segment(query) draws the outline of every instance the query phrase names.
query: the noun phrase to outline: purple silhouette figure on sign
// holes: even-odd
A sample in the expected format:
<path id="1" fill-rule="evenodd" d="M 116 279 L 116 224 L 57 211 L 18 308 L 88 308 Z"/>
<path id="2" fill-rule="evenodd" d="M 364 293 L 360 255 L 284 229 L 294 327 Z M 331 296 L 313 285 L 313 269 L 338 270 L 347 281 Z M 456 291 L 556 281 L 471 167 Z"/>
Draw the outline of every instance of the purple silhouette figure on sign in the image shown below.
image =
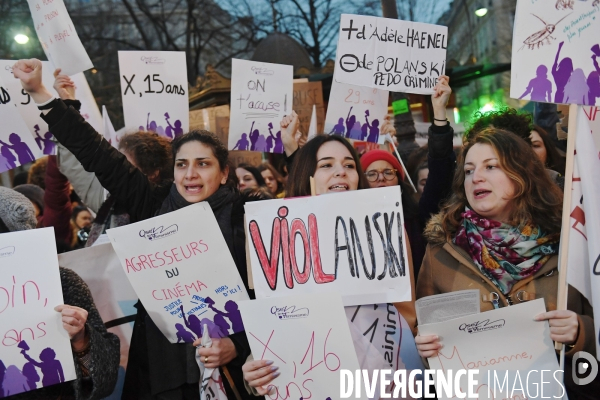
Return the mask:
<path id="1" fill-rule="evenodd" d="M 219 329 L 222 333 L 227 333 L 229 332 L 230 326 L 228 323 L 222 315 L 216 314 L 214 317 L 214 323 Z"/>
<path id="2" fill-rule="evenodd" d="M 596 71 L 592 71 L 588 76 L 587 80 L 587 84 L 589 89 L 588 96 L 588 105 L 596 105 L 596 98 L 600 97 L 600 74 Z"/>
<path id="3" fill-rule="evenodd" d="M 351 132 L 356 122 L 356 118 L 353 114 L 352 117 L 350 114 L 353 107 L 350 107 L 350 111 L 349 109 L 348 115 L 345 121 L 346 125 L 346 138 L 350 138 Z"/>
<path id="4" fill-rule="evenodd" d="M 32 390 L 37 389 L 37 384 L 40 380 L 40 376 L 38 374 L 34 364 L 30 362 L 24 364 L 22 369 L 22 373 L 27 379 L 29 390 Z"/>
<path id="5" fill-rule="evenodd" d="M 39 125 L 35 124 L 34 128 L 36 136 L 35 140 L 38 147 L 42 150 L 44 155 L 51 155 L 55 153 L 55 144 L 52 140 L 52 135 L 49 131 L 45 133 L 43 139 L 39 133 L 40 130 Z"/>
<path id="6" fill-rule="evenodd" d="M 548 67 L 542 65 L 538 65 L 536 72 L 536 77 L 530 80 L 525 92 L 520 96 L 520 100 L 531 92 L 530 101 L 547 102 L 552 102 L 552 98 L 551 96 L 552 90 L 552 86 L 551 82 L 547 78 Z"/>
<path id="7" fill-rule="evenodd" d="M 33 154 L 29 148 L 26 143 L 22 142 L 20 136 L 14 132 L 9 135 L 9 141 L 12 145 L 12 146 L 0 141 L 0 145 L 6 146 L 7 147 L 16 153 L 20 164 L 23 165 L 36 160 Z"/>
<path id="8" fill-rule="evenodd" d="M 227 337 L 227 333 L 222 332 L 218 326 L 211 320 L 207 318 L 203 318 L 201 322 L 202 327 L 207 326 L 208 331 L 211 338 L 220 338 Z"/>
<path id="9" fill-rule="evenodd" d="M 4 171 L 16 168 L 16 158 L 7 146 L 0 146 L 0 172 L 4 172 Z"/>
<path id="10" fill-rule="evenodd" d="M 245 133 L 243 133 L 238 141 L 232 150 L 244 150 L 244 151 L 248 150 L 249 142 L 247 138 L 247 134 Z"/>
<path id="11" fill-rule="evenodd" d="M 365 115 L 366 123 L 369 129 L 369 134 L 367 138 L 367 142 L 377 143 L 379 139 L 379 120 L 377 119 L 373 120 L 370 124 L 368 119 L 369 115 L 369 111 L 367 110 L 366 110 Z"/>
<path id="12" fill-rule="evenodd" d="M 255 143 L 255 151 L 264 152 L 268 151 L 267 150 L 267 142 L 265 137 L 263 136 L 265 135 L 259 135 Z"/>
<path id="13" fill-rule="evenodd" d="M 192 314 L 187 318 L 186 319 L 186 315 L 184 311 L 183 305 L 182 304 L 180 308 L 186 327 L 189 329 L 199 338 L 203 336 L 202 335 L 200 321 L 196 315 Z"/>
<path id="14" fill-rule="evenodd" d="M 280 153 L 280 154 L 284 152 L 283 143 L 281 137 L 281 131 L 278 131 L 276 134 L 275 140 L 275 144 L 273 152 L 276 153 Z"/>
<path id="15" fill-rule="evenodd" d="M 37 361 L 33 359 L 27 354 L 25 348 L 20 352 L 27 360 L 37 367 L 40 368 L 43 375 L 42 382 L 43 387 L 49 386 L 64 382 L 65 378 L 64 377 L 62 366 L 59 360 L 56 359 L 56 354 L 54 350 L 48 347 L 42 350 L 39 357 L 41 361 Z"/>
<path id="16" fill-rule="evenodd" d="M 204 301 L 209 304 L 209 308 L 215 312 L 215 314 L 222 316 L 229 319 L 234 333 L 244 331 L 244 326 L 242 321 L 241 314 L 239 310 L 236 302 L 232 300 L 227 301 L 224 306 L 226 312 L 220 311 L 214 307 L 214 303 L 211 299 L 207 297 Z"/>
<path id="17" fill-rule="evenodd" d="M 584 72 L 580 68 L 574 70 L 565 87 L 564 101 L 565 103 L 586 104 L 589 90 Z"/>
<path id="18" fill-rule="evenodd" d="M 27 379 L 15 365 L 9 365 L 6 369 L 2 383 L 3 393 L 4 391 L 4 397 L 10 396 L 25 392 L 29 390 Z"/>
<path id="19" fill-rule="evenodd" d="M 255 122 L 252 122 L 251 128 L 250 128 L 249 132 L 250 132 L 249 136 L 250 142 L 250 149 L 251 151 L 255 151 L 256 142 L 257 142 L 259 135 L 259 131 L 257 130 L 253 130 L 253 129 Z"/>
<path id="20" fill-rule="evenodd" d="M 362 127 L 360 122 L 356 121 L 353 126 L 349 132 L 347 137 L 350 139 L 361 140 L 362 140 Z"/>
<path id="21" fill-rule="evenodd" d="M 339 118 L 338 123 L 335 125 L 334 126 L 332 130 L 329 134 L 333 134 L 337 135 L 344 136 L 345 130 L 344 124 L 344 120 L 343 118 Z"/>
<path id="22" fill-rule="evenodd" d="M 183 135 L 183 130 L 181 127 L 182 124 L 180 120 L 176 120 L 174 123 L 174 126 L 171 126 L 169 119 L 170 117 L 168 113 L 165 113 L 164 115 L 168 126 L 167 127 L 164 132 L 166 136 L 172 139 L 180 136 Z"/>
<path id="23" fill-rule="evenodd" d="M 564 98 L 564 89 L 567 82 L 573 71 L 573 63 L 571 58 L 567 57 L 563 58 L 559 63 L 559 58 L 561 49 L 564 44 L 564 41 L 559 44 L 554 63 L 552 69 L 552 73 L 556 88 L 554 103 L 562 103 Z"/>
<path id="24" fill-rule="evenodd" d="M 185 343 L 192 343 L 195 341 L 195 337 L 188 331 L 184 328 L 182 324 L 176 322 L 175 327 L 177 330 L 176 336 L 178 340 L 177 343 L 179 343 L 182 341 Z"/>
<path id="25" fill-rule="evenodd" d="M 0 398 L 3 397 L 4 397 L 3 384 L 4 377 L 6 372 L 6 367 L 3 362 L 4 361 L 0 360 Z"/>

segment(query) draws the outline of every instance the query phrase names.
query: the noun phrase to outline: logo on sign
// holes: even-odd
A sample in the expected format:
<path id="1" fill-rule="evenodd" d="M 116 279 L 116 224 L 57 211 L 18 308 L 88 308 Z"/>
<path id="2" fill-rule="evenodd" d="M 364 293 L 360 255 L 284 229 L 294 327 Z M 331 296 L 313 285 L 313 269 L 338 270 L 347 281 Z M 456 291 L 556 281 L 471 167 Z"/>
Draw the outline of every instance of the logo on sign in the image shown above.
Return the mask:
<path id="1" fill-rule="evenodd" d="M 279 307 L 273 306 L 271 309 L 271 314 L 275 315 L 279 319 L 285 320 L 286 319 L 292 319 L 305 318 L 309 316 L 309 308 L 297 308 L 293 305 L 291 306 L 287 306 Z"/>
<path id="2" fill-rule="evenodd" d="M 260 67 L 256 67 L 254 66 L 250 68 L 255 74 L 260 75 L 273 75 L 274 73 L 274 71 L 266 68 Z"/>
<path id="3" fill-rule="evenodd" d="M 160 239 L 171 236 L 178 232 L 178 227 L 175 223 L 165 228 L 164 226 L 155 227 L 149 230 L 142 230 L 138 233 L 140 237 L 145 238 L 151 241 L 159 240 Z"/>
<path id="4" fill-rule="evenodd" d="M 10 257 L 11 256 L 15 253 L 16 249 L 14 246 L 6 246 L 8 247 L 1 248 L 0 251 L 0 258 Z"/>
<path id="5" fill-rule="evenodd" d="M 470 334 L 499 329 L 505 326 L 505 320 L 501 319 L 493 321 L 487 319 L 482 321 L 478 321 L 470 324 L 466 324 L 464 323 L 459 326 L 459 330 L 466 332 Z"/>
<path id="6" fill-rule="evenodd" d="M 141 59 L 144 63 L 149 64 L 164 64 L 165 62 L 165 60 L 161 58 L 157 57 L 150 57 L 142 56 Z"/>

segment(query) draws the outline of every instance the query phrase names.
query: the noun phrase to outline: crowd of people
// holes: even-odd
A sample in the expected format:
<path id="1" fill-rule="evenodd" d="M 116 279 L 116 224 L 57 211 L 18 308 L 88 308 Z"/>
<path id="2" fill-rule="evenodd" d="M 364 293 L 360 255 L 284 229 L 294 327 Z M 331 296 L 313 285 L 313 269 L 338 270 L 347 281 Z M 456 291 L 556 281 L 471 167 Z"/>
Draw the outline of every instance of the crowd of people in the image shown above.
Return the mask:
<path id="1" fill-rule="evenodd" d="M 123 137 L 116 150 L 81 117 L 73 83 L 67 76 L 56 74 L 55 88 L 61 98 L 54 98 L 41 82 L 42 64 L 37 60 L 20 60 L 12 70 L 38 107 L 58 143 L 57 154 L 35 163 L 27 182 L 12 189 L 0 188 L 0 233 L 54 226 L 59 252 L 92 245 L 106 230 L 165 214 L 198 202 L 209 202 L 250 298 L 255 296 L 248 283 L 243 205 L 249 201 L 316 195 L 396 186 L 401 193 L 413 301 L 394 304 L 416 335 L 417 322 L 413 302 L 421 297 L 467 289 L 479 289 L 482 312 L 543 297 L 548 311 L 535 318 L 549 323 L 551 339 L 567 345 L 567 363 L 578 350 L 595 354 L 594 325 L 590 303 L 570 286 L 567 310 L 555 310 L 558 281 L 557 257 L 560 235 L 565 161 L 546 132 L 533 124 L 531 116 L 510 109 L 478 115 L 464 136 L 464 144 L 459 150 L 453 147 L 454 132 L 445 114 L 451 91 L 449 78 L 440 76 L 432 97 L 433 118 L 427 146 L 415 151 L 408 160 L 408 170 L 386 149 L 371 150 L 360 156 L 347 138 L 333 134 L 320 134 L 307 141 L 298 141 L 299 117 L 293 112 L 281 121 L 281 137 L 286 163 L 278 168 L 266 162 L 258 166 L 229 164 L 227 147 L 208 131 L 190 131 L 171 140 L 143 130 Z M 270 394 L 270 382 L 279 375 L 276 360 L 254 360 L 244 331 L 214 339 L 210 349 L 195 343 L 172 344 L 163 336 L 142 304 L 138 302 L 122 398 L 198 399 L 201 371 L 195 360 L 196 351 L 206 368 L 226 368 L 228 377 L 222 381 L 228 399 L 251 399 Z M 53 386 L 52 398 L 103 398 L 114 389 L 118 365 L 118 339 L 104 328 L 85 283 L 72 270 L 60 269 L 66 305 L 58 307 L 72 342 L 74 357 L 78 362 L 77 381 Z M 424 358 L 435 356 L 443 345 L 443 337 L 415 336 L 418 352 Z M 594 388 L 580 388 L 566 380 L 567 392 L 580 398 L 593 398 Z M 23 210 L 19 222 L 4 211 L 18 206 Z M 30 392 L 20 395 L 25 398 L 38 398 L 40 393 Z M 408 175 L 416 185 L 416 193 L 408 183 Z"/>

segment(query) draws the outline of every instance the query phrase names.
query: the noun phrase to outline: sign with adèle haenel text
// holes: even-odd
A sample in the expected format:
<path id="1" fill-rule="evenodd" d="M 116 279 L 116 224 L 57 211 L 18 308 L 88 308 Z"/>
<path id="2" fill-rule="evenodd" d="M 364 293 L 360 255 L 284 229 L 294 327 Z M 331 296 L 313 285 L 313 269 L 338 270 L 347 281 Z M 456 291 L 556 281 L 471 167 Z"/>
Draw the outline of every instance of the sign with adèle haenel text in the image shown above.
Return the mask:
<path id="1" fill-rule="evenodd" d="M 403 216 L 400 192 L 396 186 L 290 199 L 278 199 L 246 203 L 246 235 L 248 242 L 254 287 L 257 298 L 279 297 L 303 293 L 340 292 L 345 306 L 377 303 L 411 301 L 410 267 L 408 261 L 403 225 Z"/>
<path id="2" fill-rule="evenodd" d="M 108 235 L 128 279 L 153 321 L 171 343 L 192 342 L 202 337 L 204 326 L 208 327 L 211 338 L 225 337 L 244 330 L 237 303 L 249 297 L 215 217 L 208 203 L 202 202 L 162 215 L 133 224 L 108 230 Z"/>
<path id="3" fill-rule="evenodd" d="M 1 387 L 5 397 L 77 379 L 69 335 L 63 327 L 62 315 L 53 308 L 64 303 L 55 242 L 54 231 L 52 227 L 0 234 L 0 359 L 2 363 L 3 382 Z"/>
<path id="4" fill-rule="evenodd" d="M 439 76 L 445 74 L 446 51 L 448 40 L 448 28 L 444 26 L 369 16 L 342 14 L 341 17 L 336 61 L 335 78 L 337 82 L 391 91 L 422 94 L 431 94 Z"/>
<path id="5" fill-rule="evenodd" d="M 71 76 L 77 73 L 85 71 L 94 67 L 76 31 L 75 27 L 68 13 L 63 0 L 27 0 L 29 5 L 34 26 L 40 43 L 47 57 L 56 68 L 60 68 L 63 74 Z"/>
<path id="6" fill-rule="evenodd" d="M 283 145 L 281 134 L 280 123 L 284 116 L 291 113 L 293 105 L 293 66 L 235 59 L 232 59 L 231 104 L 231 110 L 229 132 L 229 150 L 253 151 L 275 153 L 283 153 Z"/>
<path id="7" fill-rule="evenodd" d="M 171 140 L 189 131 L 189 111 L 186 57 L 185 52 L 151 51 L 119 51 L 118 55 L 125 124 L 126 128 L 137 128 L 144 131 L 152 131 Z"/>
<path id="8" fill-rule="evenodd" d="M 306 294 L 241 302 L 240 305 L 248 339 L 255 360 L 271 360 L 281 374 L 270 383 L 274 386 L 273 398 L 286 398 L 290 396 L 297 398 L 340 399 L 339 382 L 340 369 L 348 369 L 354 371 L 360 368 L 341 299 L 339 294 L 330 293 Z"/>

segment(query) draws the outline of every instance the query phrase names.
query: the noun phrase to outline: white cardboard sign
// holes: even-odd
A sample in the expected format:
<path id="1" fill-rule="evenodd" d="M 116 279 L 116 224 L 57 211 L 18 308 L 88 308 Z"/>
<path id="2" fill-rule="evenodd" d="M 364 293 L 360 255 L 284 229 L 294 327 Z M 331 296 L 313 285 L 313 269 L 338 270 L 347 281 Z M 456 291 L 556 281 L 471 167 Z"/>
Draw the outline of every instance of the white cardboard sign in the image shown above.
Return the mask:
<path id="1" fill-rule="evenodd" d="M 183 135 L 189 130 L 189 106 L 186 58 L 185 52 L 151 51 L 119 51 L 118 53 L 125 126 L 129 128 L 138 128 L 145 131 L 153 131 L 170 139 Z"/>
<path id="2" fill-rule="evenodd" d="M 340 292 L 345 306 L 377 303 L 411 301 L 410 271 L 404 234 L 402 206 L 398 186 L 292 199 L 277 199 L 246 204 L 246 230 L 256 298 L 280 297 L 298 293 Z"/>
<path id="3" fill-rule="evenodd" d="M 541 390 L 540 381 L 545 381 L 543 392 L 555 396 L 561 393 L 561 389 L 556 379 L 561 377 L 551 374 L 559 369 L 553 343 L 550 337 L 548 321 L 534 321 L 535 316 L 546 311 L 543 298 L 529 302 L 433 324 L 419 325 L 419 335 L 437 335 L 442 338 L 443 346 L 438 355 L 428 359 L 431 369 L 446 371 L 479 370 L 479 375 L 474 375 L 480 384 L 475 390 L 481 400 L 488 398 L 488 392 L 494 389 L 494 371 L 500 382 L 507 376 L 509 384 L 504 386 L 504 390 L 511 390 L 516 382 L 518 388 L 517 371 L 521 379 L 520 386 L 528 393 L 537 393 Z M 467 392 L 466 375 L 461 382 L 461 392 Z M 507 397 L 506 393 L 496 386 L 497 399 L 500 393 Z M 543 378 L 539 374 L 541 370 L 552 371 Z M 438 398 L 443 399 L 449 398 L 437 390 Z M 529 371 L 536 371 L 538 375 L 528 376 Z"/>
<path id="4" fill-rule="evenodd" d="M 55 311 L 54 307 L 64 303 L 59 272 L 53 227 L 0 234 L 0 333 L 1 337 L 0 358 L 5 369 L 3 385 L 4 397 L 76 379 L 76 375 L 69 336 L 63 327 L 61 314 Z"/>
<path id="5" fill-rule="evenodd" d="M 127 277 L 151 318 L 167 339 L 173 343 L 192 342 L 202 336 L 202 328 L 206 323 L 211 337 L 224 337 L 243 330 L 243 326 L 236 302 L 249 299 L 247 293 L 213 213 L 208 203 L 202 202 L 159 216 L 133 224 L 109 230 L 107 232 Z"/>
<path id="6" fill-rule="evenodd" d="M 70 76 L 94 67 L 76 32 L 63 0 L 27 0 L 29 5 L 35 29 L 39 40 L 45 52 L 46 56 L 56 68 L 62 69 L 62 73 Z"/>
<path id="7" fill-rule="evenodd" d="M 16 103 L 20 100 L 14 98 L 7 89 L 9 87 L 4 83 L 5 78 L 0 76 L 0 120 L 2 123 L 0 126 L 0 173 L 33 161 L 42 155 L 28 128 L 17 109 Z"/>
<path id="8" fill-rule="evenodd" d="M 245 150 L 274 153 L 283 153 L 283 146 L 280 129 L 280 123 L 284 116 L 292 112 L 293 94 L 293 66 L 234 59 L 232 59 L 231 106 L 229 133 L 229 150 Z"/>
<path id="9" fill-rule="evenodd" d="M 422 94 L 431 94 L 439 76 L 445 74 L 446 49 L 448 41 L 448 29 L 444 26 L 369 16 L 342 14 L 341 19 L 337 52 L 335 78 L 338 82 L 392 91 Z"/>
<path id="10" fill-rule="evenodd" d="M 271 398 L 292 398 L 340 399 L 339 371 L 343 369 L 354 371 L 360 369 L 340 295 L 332 293 L 314 295 L 307 294 L 242 302 L 240 305 L 248 338 L 255 360 L 272 360 L 279 368 L 281 375 L 272 381 L 275 388 Z"/>
<path id="11" fill-rule="evenodd" d="M 556 6 L 549 4 L 542 5 L 535 1 L 519 0 L 516 7 L 513 35 L 511 79 L 510 95 L 512 98 L 543 102 L 588 105 L 600 104 L 600 50 L 598 36 L 600 29 L 600 7 L 597 2 L 585 1 L 557 1 Z"/>
<path id="12" fill-rule="evenodd" d="M 379 143 L 380 129 L 388 110 L 389 91 L 352 85 L 338 82 L 333 79 L 325 124 L 325 133 L 339 135 L 351 139 Z"/>

